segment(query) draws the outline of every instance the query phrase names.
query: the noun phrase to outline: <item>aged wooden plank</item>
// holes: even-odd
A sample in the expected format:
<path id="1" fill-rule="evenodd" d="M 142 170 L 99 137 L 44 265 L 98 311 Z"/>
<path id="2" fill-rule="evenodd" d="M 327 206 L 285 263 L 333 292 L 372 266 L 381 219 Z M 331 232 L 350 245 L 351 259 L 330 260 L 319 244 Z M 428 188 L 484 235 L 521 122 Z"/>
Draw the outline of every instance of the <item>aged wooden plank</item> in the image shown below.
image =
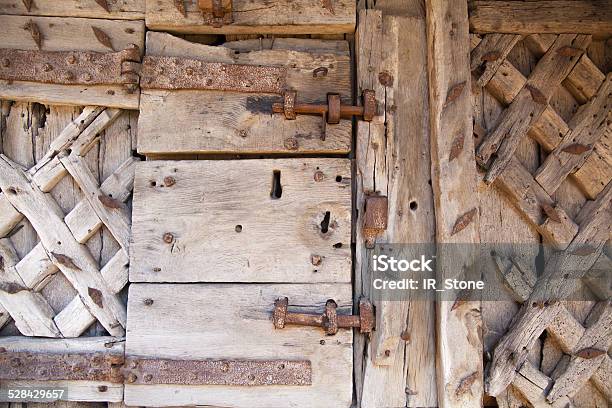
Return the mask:
<path id="1" fill-rule="evenodd" d="M 0 241 L 0 269 L 2 272 L 2 280 L 0 280 L 0 302 L 4 308 L 10 314 L 19 330 L 23 335 L 30 336 L 61 337 L 61 334 L 53 321 L 54 312 L 48 303 L 40 294 L 29 289 L 19 275 L 15 267 L 18 261 L 17 256 L 10 240 L 3 237 Z"/>
<path id="2" fill-rule="evenodd" d="M 95 337 L 85 337 L 77 339 L 46 339 L 8 336 L 10 337 L 0 337 L 0 346 L 10 352 L 55 353 L 110 353 L 114 355 L 121 355 L 124 351 L 124 342 L 116 338 L 107 336 Z M 64 388 L 69 390 L 64 394 L 63 401 L 77 401 L 86 402 L 101 401 L 120 402 L 123 397 L 123 384 L 117 384 L 108 382 L 90 381 L 50 381 L 46 382 L 38 381 L 3 381 L 3 387 L 10 388 L 26 387 L 37 388 Z M 29 402 L 36 402 L 34 399 Z"/>
<path id="3" fill-rule="evenodd" d="M 512 325 L 497 346 L 492 360 L 490 374 L 486 384 L 488 393 L 492 395 L 498 395 L 511 383 L 519 366 L 525 361 L 527 354 L 540 335 L 558 314 L 562 306 L 559 302 L 553 302 L 546 306 L 542 302 L 567 298 L 575 287 L 562 278 L 565 273 L 571 272 L 574 279 L 578 279 L 588 271 L 598 258 L 609 235 L 612 222 L 610 215 L 610 206 L 612 202 L 612 184 L 611 182 L 595 201 L 586 203 L 576 219 L 581 229 L 566 250 L 553 253 L 547 261 L 543 274 L 539 278 L 528 301 L 523 304 Z"/>
<path id="4" fill-rule="evenodd" d="M 124 19 L 129 20 L 144 19 L 145 13 L 145 0 L 128 0 L 114 1 L 102 0 L 102 2 L 94 0 L 33 0 L 30 7 L 26 7 L 26 1 L 16 0 L 0 0 L 0 14 L 15 15 L 44 16 L 67 17 L 78 17 L 108 19 Z M 104 7 L 101 3 L 105 4 L 108 10 Z"/>
<path id="5" fill-rule="evenodd" d="M 285 284 L 213 285 L 131 284 L 129 296 L 129 328 L 126 343 L 126 355 L 147 358 L 193 359 L 233 358 L 238 359 L 269 359 L 310 360 L 312 367 L 312 386 L 277 386 L 255 387 L 156 385 L 126 385 L 124 402 L 128 405 L 201 405 L 247 407 L 293 406 L 298 407 L 349 407 L 352 397 L 352 331 L 343 329 L 333 336 L 326 336 L 321 328 L 290 326 L 275 331 L 270 317 L 277 297 L 288 297 L 291 311 L 291 304 L 299 305 L 293 310 L 308 313 L 321 313 L 328 298 L 336 300 L 340 314 L 350 313 L 352 305 L 351 285 L 347 283 L 310 285 Z M 166 318 L 169 316 L 183 316 L 179 319 Z"/>
<path id="6" fill-rule="evenodd" d="M 477 0 L 470 2 L 470 27 L 472 31 L 482 33 L 490 32 L 523 34 L 540 33 L 588 33 L 605 37 L 612 35 L 612 2 L 608 0 L 543 0 L 521 1 L 503 1 Z"/>
<path id="7" fill-rule="evenodd" d="M 563 83 L 564 86 L 569 90 L 579 103 L 583 104 L 587 102 L 597 91 L 606 78 L 605 74 L 600 71 L 585 53 L 580 59 L 572 71 Z"/>
<path id="8" fill-rule="evenodd" d="M 50 51 L 83 51 L 110 52 L 109 48 L 97 39 L 93 29 L 94 27 L 102 31 L 110 38 L 113 49 L 119 50 L 126 48 L 131 44 L 135 44 L 144 51 L 144 25 L 142 21 L 111 20 L 62 17 L 36 17 L 5 15 L 0 15 L 0 24 L 3 28 L 3 48 L 37 50 L 38 46 L 26 26 L 31 22 L 37 26 L 42 36 L 41 50 Z M 15 100 L 57 104 L 110 106 L 126 109 L 138 109 L 139 99 L 139 92 L 130 93 L 122 86 L 97 86 L 57 85 L 18 81 L 0 81 L 0 98 Z"/>
<path id="9" fill-rule="evenodd" d="M 509 52 L 513 49 L 517 42 L 521 39 L 521 35 L 505 34 L 490 34 L 485 36 L 481 42 L 472 51 L 470 57 L 470 70 L 476 74 L 476 83 L 481 87 L 485 86 L 495 74 L 500 67 L 504 62 Z"/>
<path id="10" fill-rule="evenodd" d="M 261 0 L 233 0 L 233 23 L 217 28 L 207 23 L 197 5 L 197 1 L 183 2 L 184 12 L 175 6 L 175 0 L 146 0 L 146 24 L 148 28 L 153 30 L 203 34 L 208 33 L 231 34 L 318 34 L 351 33 L 355 28 L 355 2 L 351 0 L 338 0 L 328 3 L 317 0 L 282 0 L 271 3 Z"/>
<path id="11" fill-rule="evenodd" d="M 28 254 L 15 265 L 15 268 L 23 280 L 27 287 L 37 290 L 45 284 L 48 277 L 58 271 L 58 269 L 49 258 L 42 244 L 38 243 Z"/>
<path id="12" fill-rule="evenodd" d="M 143 154 L 188 153 L 348 153 L 351 143 L 351 121 L 343 120 L 337 125 L 326 125 L 320 116 L 298 115 L 297 120 L 288 121 L 282 114 L 272 114 L 272 103 L 281 101 L 281 95 L 212 91 L 183 91 L 143 90 L 139 121 L 140 136 L 138 142 L 138 151 Z M 232 49 L 192 43 L 163 33 L 148 32 L 147 37 L 147 54 L 196 58 L 204 61 L 230 63 L 283 66 L 288 66 L 287 86 L 298 92 L 297 100 L 306 103 L 327 103 L 327 93 L 340 93 L 343 103 L 351 103 L 350 68 L 350 58 L 347 52 L 320 52 L 316 50 L 321 41 L 311 39 L 314 50 L 295 52 L 284 47 L 277 49 L 257 51 L 236 54 Z M 325 76 L 313 75 L 314 70 L 323 67 Z M 168 138 L 167 134 L 174 134 L 174 138 Z"/>
<path id="13" fill-rule="evenodd" d="M 424 20 L 416 17 L 383 16 L 381 11 L 368 10 L 361 12 L 357 36 L 358 89 L 374 89 L 380 102 L 380 115 L 371 122 L 358 122 L 357 153 L 357 201 L 360 215 L 364 213 L 365 194 L 380 194 L 388 197 L 389 228 L 375 241 L 389 243 L 432 242 L 434 238 L 433 218 L 426 216 L 433 211 L 433 195 L 428 181 L 430 174 L 428 119 L 428 93 L 426 72 L 421 68 L 427 64 L 427 48 Z M 435 346 L 431 340 L 434 336 L 434 311 L 432 302 L 407 298 L 376 302 L 377 328 L 369 340 L 363 369 L 357 364 L 357 397 L 362 407 L 399 406 L 436 406 L 435 360 L 413 358 L 418 355 L 433 355 Z M 373 277 L 368 269 L 366 239 L 362 231 L 362 220 L 358 219 L 356 257 L 357 285 L 359 292 L 374 299 L 370 294 Z M 356 340 L 356 360 L 364 359 L 364 350 Z M 409 44 L 404 42 L 405 37 L 411 39 Z"/>
<path id="14" fill-rule="evenodd" d="M 470 41 L 466 1 L 449 2 L 436 0 L 426 1 L 428 51 L 432 173 L 436 223 L 436 241 L 440 243 L 480 243 L 479 231 L 478 196 L 476 186 L 476 164 L 472 153 L 474 149 L 469 64 Z M 468 407 L 480 407 L 482 402 L 483 388 L 482 338 L 477 334 L 481 331 L 480 301 L 472 301 L 453 308 L 453 302 L 441 301 L 436 304 L 437 309 L 436 324 L 438 406 L 443 407 L 463 406 Z M 462 259 L 437 259 L 437 279 L 443 279 L 455 277 L 462 264 L 466 269 L 473 263 L 475 254 L 467 250 Z M 462 140 L 460 154 L 451 154 L 456 140 Z"/>
<path id="15" fill-rule="evenodd" d="M 578 55 L 566 56 L 561 50 L 569 48 L 584 51 L 590 42 L 590 36 L 584 35 L 560 35 L 544 56 L 540 60 L 532 72 L 525 85 L 504 113 L 497 127 L 488 136 L 478 149 L 476 157 L 479 165 L 489 168 L 484 182 L 491 183 L 503 171 L 513 155 L 519 142 L 527 133 L 532 124 L 536 121 L 548 106 L 548 102 L 556 89 L 571 71 L 578 59 Z M 489 164 L 489 160 L 495 154 L 494 160 Z"/>
<path id="16" fill-rule="evenodd" d="M 142 162 L 137 165 L 134 193 L 130 280 L 140 282 L 351 282 L 351 254 L 350 243 L 351 221 L 351 176 L 350 161 L 343 159 L 283 159 L 278 160 L 206 161 L 160 161 Z"/>
<path id="17" fill-rule="evenodd" d="M 105 283 L 99 274 L 97 265 L 89 251 L 76 241 L 63 221 L 63 213 L 53 198 L 45 194 L 27 180 L 25 173 L 17 167 L 3 154 L 0 158 L 0 183 L 2 190 L 8 193 L 7 197 L 16 208 L 26 216 L 39 235 L 40 239 L 48 253 L 53 257 L 54 262 L 79 293 L 90 310 L 111 334 L 121 335 L 123 331 L 122 327 L 125 323 L 125 308 L 118 297 L 110 293 Z"/>
<path id="18" fill-rule="evenodd" d="M 610 132 L 612 128 L 610 126 L 612 115 L 609 107 L 612 103 L 612 73 L 606 79 L 595 96 L 587 104 L 583 105 L 568 124 L 571 130 L 565 135 L 563 139 L 550 154 L 535 175 L 535 178 L 544 189 L 550 194 L 554 193 L 559 187 L 564 179 L 575 169 L 581 167 L 592 151 L 593 147 L 605 134 Z"/>
<path id="19" fill-rule="evenodd" d="M 599 367 L 595 372 L 591 378 L 592 383 L 604 394 L 608 402 L 612 401 L 612 360 L 610 357 L 606 357 Z"/>

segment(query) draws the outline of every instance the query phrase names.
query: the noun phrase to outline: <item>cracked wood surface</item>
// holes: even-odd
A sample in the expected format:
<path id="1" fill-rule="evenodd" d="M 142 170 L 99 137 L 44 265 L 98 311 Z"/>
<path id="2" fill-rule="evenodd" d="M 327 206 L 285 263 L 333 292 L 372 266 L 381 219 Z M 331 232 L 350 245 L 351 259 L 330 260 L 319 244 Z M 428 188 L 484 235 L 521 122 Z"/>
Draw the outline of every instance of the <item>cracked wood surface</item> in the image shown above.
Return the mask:
<path id="1" fill-rule="evenodd" d="M 389 227 L 383 235 L 377 238 L 377 243 L 424 243 L 434 241 L 433 206 L 433 194 L 427 182 L 430 176 L 427 74 L 425 68 L 427 61 L 427 49 L 424 18 L 385 16 L 379 10 L 365 10 L 360 13 L 360 20 L 357 34 L 358 90 L 375 89 L 380 114 L 371 123 L 358 121 L 356 153 L 356 187 L 358 214 L 363 215 L 365 195 L 378 194 L 388 197 Z M 431 340 L 434 336 L 434 303 L 406 297 L 402 300 L 386 301 L 374 298 L 377 315 L 377 328 L 368 342 L 360 335 L 355 340 L 357 398 L 362 407 L 421 406 L 436 406 L 435 361 L 431 358 L 417 358 L 424 355 L 435 355 L 435 345 Z M 369 272 L 361 219 L 357 217 L 356 232 L 356 296 L 370 294 L 373 276 Z M 404 44 L 401 38 L 410 38 L 410 45 Z"/>
<path id="2" fill-rule="evenodd" d="M 473 154 L 473 128 L 472 121 L 470 64 L 469 57 L 470 48 L 467 1 L 426 1 L 427 21 L 430 123 L 431 131 L 432 184 L 434 196 L 436 227 L 436 243 L 480 243 L 477 187 L 476 186 L 476 165 Z M 436 303 L 437 311 L 436 321 L 438 405 L 443 408 L 456 406 L 471 407 L 480 407 L 482 403 L 483 381 L 481 306 L 480 301 L 468 301 L 453 309 L 452 301 Z M 473 264 L 475 254 L 466 251 L 462 259 L 437 259 L 437 280 L 455 277 L 464 268 L 469 268 Z M 454 142 L 459 136 L 464 147 L 457 158 L 450 155 Z"/>
<path id="3" fill-rule="evenodd" d="M 145 15 L 145 0 L 126 0 L 116 1 L 102 0 L 108 7 L 108 11 L 95 0 L 30 0 L 31 7 L 26 7 L 26 1 L 20 0 L 0 0 L 0 14 L 13 15 L 43 16 L 66 17 L 77 17 L 107 19 L 122 19 L 129 20 L 144 19 Z"/>

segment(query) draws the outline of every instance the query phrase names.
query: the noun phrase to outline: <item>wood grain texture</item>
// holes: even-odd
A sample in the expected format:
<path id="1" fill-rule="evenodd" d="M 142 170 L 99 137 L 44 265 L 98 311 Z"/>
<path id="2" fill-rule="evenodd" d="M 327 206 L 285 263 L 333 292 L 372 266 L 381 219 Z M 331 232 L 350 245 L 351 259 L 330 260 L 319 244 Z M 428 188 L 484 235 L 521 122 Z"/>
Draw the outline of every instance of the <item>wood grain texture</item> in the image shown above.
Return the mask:
<path id="1" fill-rule="evenodd" d="M 19 336 L 10 336 L 8 337 L 0 337 L 0 346 L 8 351 L 42 353 L 108 353 L 120 355 L 124 353 L 124 341 L 116 338 L 107 336 L 95 337 L 87 337 L 76 339 L 53 339 L 31 338 Z M 123 400 L 123 384 L 116 384 L 108 382 L 88 381 L 51 381 L 45 382 L 24 380 L 22 381 L 3 381 L 2 386 L 8 388 L 28 387 L 37 388 L 65 388 L 69 390 L 65 394 L 65 401 L 81 401 L 82 403 L 98 401 L 119 402 Z M 32 405 L 37 400 L 30 400 L 27 405 Z M 67 404 L 61 402 L 55 404 Z"/>
<path id="2" fill-rule="evenodd" d="M 283 159 L 277 160 L 208 161 L 155 161 L 138 164 L 135 183 L 131 255 L 130 281 L 141 282 L 351 282 L 350 232 L 351 228 L 351 176 L 350 161 L 342 159 Z M 282 195 L 276 199 L 272 197 L 275 170 L 279 172 Z M 322 257 L 321 265 L 314 265 L 311 259 L 315 255 Z M 315 181 L 315 172 L 322 172 L 322 181 Z"/>
<path id="3" fill-rule="evenodd" d="M 109 20 L 65 17 L 33 17 L 10 15 L 0 15 L 0 24 L 3 28 L 3 47 L 28 50 L 37 50 L 38 48 L 29 31 L 24 28 L 31 21 L 38 27 L 42 36 L 41 49 L 47 51 L 82 51 L 109 52 L 108 48 L 97 40 L 92 27 L 99 28 L 110 37 L 113 48 L 120 50 L 134 43 L 144 51 L 144 25 L 142 21 Z M 139 102 L 139 92 L 129 93 L 121 86 L 101 86 L 58 85 L 19 81 L 0 81 L 0 98 L 4 99 L 65 105 L 92 105 L 109 106 L 127 109 L 137 109 Z"/>
<path id="4" fill-rule="evenodd" d="M 144 90 L 141 96 L 139 126 L 141 133 L 137 150 L 142 154 L 182 153 L 348 153 L 351 143 L 351 121 L 343 120 L 337 125 L 327 125 L 320 116 L 298 115 L 297 120 L 289 121 L 281 114 L 272 114 L 271 107 L 273 102 L 281 101 L 281 95 L 210 91 L 180 91 Z M 204 61 L 258 65 L 288 66 L 287 87 L 298 92 L 298 103 L 326 103 L 327 93 L 340 93 L 344 104 L 351 103 L 350 68 L 350 59 L 347 51 L 329 50 L 329 43 L 319 52 L 323 40 L 302 40 L 297 46 L 310 51 L 293 51 L 286 41 L 277 48 L 239 53 L 228 47 L 216 47 L 192 43 L 167 34 L 148 32 L 147 37 L 147 55 L 158 55 L 196 58 Z M 327 68 L 327 76 L 314 78 L 313 71 L 320 67 Z M 330 41 L 334 45 L 347 44 L 342 41 Z"/>
<path id="5" fill-rule="evenodd" d="M 319 0 L 284 0 L 269 2 L 262 0 L 233 0 L 233 23 L 216 28 L 206 23 L 196 1 L 184 2 L 186 16 L 176 7 L 173 0 L 146 0 L 146 25 L 151 30 L 203 34 L 207 33 L 226 34 L 317 34 L 352 33 L 355 28 L 355 2 L 351 0 L 335 0 L 329 3 L 331 7 L 326 7 L 326 3 Z"/>
<path id="6" fill-rule="evenodd" d="M 469 58 L 470 48 L 467 2 L 431 0 L 426 2 L 427 22 L 430 121 L 431 133 L 432 183 L 434 195 L 436 226 L 436 243 L 479 243 L 478 195 L 476 185 L 476 165 L 473 154 L 473 133 L 471 97 L 471 79 Z M 480 302 L 474 300 L 453 308 L 453 302 L 437 302 L 436 324 L 438 405 L 442 407 L 481 407 L 483 391 L 483 374 Z M 437 259 L 437 280 L 455 277 L 457 272 L 473 264 L 475 254 L 467 251 L 461 259 Z M 455 160 L 449 160 L 453 142 L 458 136 L 464 139 L 462 152 Z M 472 214 L 468 222 L 461 222 L 468 214 Z M 463 228 L 457 230 L 459 223 Z"/>
<path id="7" fill-rule="evenodd" d="M 503 1 L 478 0 L 470 2 L 470 27 L 472 31 L 480 33 L 489 32 L 524 34 L 539 33 L 581 33 L 598 35 L 604 38 L 612 34 L 612 2 L 608 0 L 543 0 L 521 1 Z"/>
<path id="8" fill-rule="evenodd" d="M 20 0 L 0 0 L 0 14 L 15 15 L 42 16 L 67 17 L 77 17 L 107 19 L 124 19 L 129 20 L 144 19 L 145 13 L 145 0 L 130 0 L 106 1 L 110 11 L 107 11 L 94 0 L 33 0 L 30 10 L 26 8 L 24 2 Z"/>
<path id="9" fill-rule="evenodd" d="M 424 20 L 416 17 L 383 16 L 383 12 L 376 10 L 361 11 L 357 37 L 358 89 L 375 89 L 380 113 L 371 123 L 359 122 L 356 153 L 357 167 L 357 200 L 360 215 L 364 213 L 365 194 L 380 194 L 388 197 L 389 228 L 375 240 L 379 243 L 421 243 L 434 241 L 433 196 L 428 180 L 430 176 L 427 73 L 427 46 Z M 357 218 L 356 277 L 357 296 L 362 293 L 375 301 L 377 316 L 377 328 L 366 345 L 362 338 L 356 338 L 355 352 L 357 360 L 363 359 L 363 367 L 356 367 L 357 396 L 362 407 L 401 406 L 436 406 L 435 363 L 434 358 L 418 358 L 435 355 L 433 302 L 410 299 L 388 301 L 378 300 L 371 294 L 373 277 L 368 267 L 366 244 L 362 229 L 362 220 Z M 403 38 L 410 38 L 410 44 L 403 43 Z"/>
<path id="10" fill-rule="evenodd" d="M 332 407 L 345 408 L 351 405 L 352 391 L 352 331 L 343 329 L 333 336 L 326 336 L 321 328 L 288 326 L 281 330 L 275 330 L 270 317 L 277 297 L 288 296 L 291 310 L 309 313 L 321 313 L 327 299 L 335 299 L 340 314 L 350 313 L 352 305 L 351 284 L 298 285 L 294 284 L 205 285 L 131 284 L 129 296 L 129 326 L 126 344 L 126 356 L 180 359 L 206 359 L 210 358 L 310 360 L 312 365 L 312 386 L 295 386 L 235 387 L 226 386 L 126 385 L 125 404 L 130 405 L 202 405 L 244 407 Z M 145 306 L 144 299 L 154 300 L 150 306 Z M 170 316 L 182 316 L 177 319 Z"/>

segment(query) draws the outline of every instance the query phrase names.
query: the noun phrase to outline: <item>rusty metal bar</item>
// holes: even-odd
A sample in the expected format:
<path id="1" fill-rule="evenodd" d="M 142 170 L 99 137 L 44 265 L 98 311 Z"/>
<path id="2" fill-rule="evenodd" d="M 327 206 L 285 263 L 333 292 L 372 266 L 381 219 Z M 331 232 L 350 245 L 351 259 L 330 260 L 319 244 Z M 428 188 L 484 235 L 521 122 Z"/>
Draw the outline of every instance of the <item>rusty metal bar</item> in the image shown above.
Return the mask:
<path id="1" fill-rule="evenodd" d="M 312 373 L 311 362 L 306 360 L 293 361 L 289 360 L 234 360 L 230 359 L 206 360 L 176 360 L 127 358 L 123 373 L 127 384 L 170 384 L 195 385 L 265 386 L 278 385 L 308 386 L 312 384 Z"/>
<path id="2" fill-rule="evenodd" d="M 140 50 L 135 44 L 130 47 L 122 51 L 107 53 L 103 53 L 79 51 L 60 51 L 56 52 L 9 49 L 0 49 L 0 79 L 11 81 L 26 81 L 66 85 L 123 85 L 132 91 L 137 88 L 139 81 L 139 74 Z"/>
<path id="3" fill-rule="evenodd" d="M 146 56 L 143 61 L 141 75 L 141 87 L 145 89 L 165 89 L 172 90 L 189 89 L 208 90 L 231 91 L 253 93 L 282 93 L 285 86 L 287 72 L 285 67 L 217 63 L 185 58 L 156 56 Z"/>
<path id="4" fill-rule="evenodd" d="M 46 353 L 14 352 L 0 349 L 0 380 L 22 380 L 45 381 L 99 381 L 115 383 L 123 383 L 123 377 L 120 371 L 124 359 L 122 354 L 98 353 L 87 354 L 61 353 L 56 354 Z"/>
<path id="5" fill-rule="evenodd" d="M 370 302 L 364 298 L 360 299 L 359 307 L 360 311 L 360 315 L 337 315 L 337 303 L 331 299 L 326 302 L 325 310 L 321 315 L 312 314 L 288 312 L 288 298 L 284 297 L 276 300 L 273 315 L 273 323 L 276 329 L 283 329 L 287 324 L 317 327 L 321 327 L 325 329 L 326 334 L 331 335 L 336 334 L 339 328 L 359 328 L 362 333 L 368 333 L 372 331 L 374 327 L 374 317 L 373 308 Z"/>
<path id="6" fill-rule="evenodd" d="M 388 198 L 385 196 L 367 195 L 365 199 L 364 210 L 362 233 L 366 241 L 366 246 L 370 248 L 374 245 L 376 237 L 382 235 L 387 228 L 388 220 Z"/>

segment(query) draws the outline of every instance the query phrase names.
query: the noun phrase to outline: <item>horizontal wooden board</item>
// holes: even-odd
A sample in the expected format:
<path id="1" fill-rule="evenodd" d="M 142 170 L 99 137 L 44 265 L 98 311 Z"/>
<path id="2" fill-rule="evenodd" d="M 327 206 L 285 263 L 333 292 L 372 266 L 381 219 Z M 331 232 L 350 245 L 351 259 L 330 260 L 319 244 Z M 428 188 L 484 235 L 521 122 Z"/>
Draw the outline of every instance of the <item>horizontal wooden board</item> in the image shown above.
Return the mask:
<path id="1" fill-rule="evenodd" d="M 255 408 L 286 407 L 330 408 L 350 406 L 352 395 L 352 330 L 342 329 L 334 336 L 326 336 L 321 328 L 288 326 L 281 330 L 274 329 L 271 317 L 276 298 L 288 296 L 291 311 L 322 314 L 326 300 L 332 298 L 338 303 L 340 315 L 351 312 L 351 285 L 347 284 L 300 285 L 296 284 L 281 285 L 157 284 L 133 284 L 130 288 L 128 300 L 128 325 L 125 355 L 145 358 L 194 359 L 269 359 L 310 360 L 312 365 L 312 386 L 257 386 L 251 387 L 225 386 L 125 385 L 125 403 L 129 406 L 163 406 L 196 405 Z M 144 299 L 149 299 L 154 302 L 147 307 Z M 290 305 L 300 305 L 297 309 Z"/>
<path id="2" fill-rule="evenodd" d="M 35 338 L 20 336 L 10 336 L 8 337 L 0 337 L 0 347 L 5 349 L 9 352 L 56 353 L 73 353 L 77 354 L 101 353 L 124 354 L 124 341 L 113 337 L 86 337 L 74 339 L 59 339 Z M 22 380 L 18 381 L 1 381 L 2 389 L 23 388 L 66 389 L 61 399 L 65 401 L 74 401 L 91 402 L 98 401 L 121 402 L 123 398 L 123 384 L 98 381 L 33 381 Z M 39 402 L 33 399 L 28 402 Z"/>
<path id="3" fill-rule="evenodd" d="M 275 160 L 201 161 L 150 161 L 137 164 L 135 180 L 130 271 L 130 282 L 351 282 L 351 172 L 350 161 L 345 159 L 279 159 Z M 272 198 L 275 171 L 279 174 L 282 193 L 279 198 Z M 313 262 L 312 256 L 320 256 L 321 262 Z M 314 180 L 316 172 L 320 173 L 321 181 Z"/>
<path id="4" fill-rule="evenodd" d="M 78 17 L 112 19 L 144 19 L 145 11 L 145 0 L 107 0 L 108 11 L 95 0 L 32 0 L 30 10 L 26 7 L 26 2 L 19 0 L 0 0 L 0 14 L 40 16 Z"/>
<path id="5" fill-rule="evenodd" d="M 41 49 L 47 51 L 81 51 L 110 52 L 113 51 L 97 40 L 93 27 L 97 28 L 109 36 L 114 50 L 126 49 L 131 44 L 135 44 L 144 52 L 144 23 L 140 21 L 108 20 L 83 18 L 35 17 L 0 15 L 0 24 L 3 28 L 1 47 L 6 48 L 29 50 L 38 50 L 37 45 L 29 31 L 24 28 L 30 21 L 36 24 L 42 35 Z M 95 105 L 129 109 L 138 109 L 139 101 L 139 92 L 130 94 L 121 86 L 102 86 L 56 85 L 19 81 L 0 81 L 0 98 L 13 100 L 65 105 Z"/>
<path id="6" fill-rule="evenodd" d="M 317 0 L 280 0 L 271 2 L 266 0 L 233 0 L 233 23 L 216 28 L 206 23 L 196 1 L 182 2 L 185 8 L 186 16 L 175 6 L 176 0 L 146 0 L 146 23 L 148 28 L 159 31 L 171 31 L 185 33 L 260 34 L 264 33 L 273 34 L 319 34 L 350 33 L 354 31 L 356 18 L 356 3 L 352 0 L 336 0 L 328 2 Z"/>
<path id="7" fill-rule="evenodd" d="M 138 152 L 144 154 L 185 153 L 348 153 L 351 145 L 351 120 L 343 120 L 337 125 L 326 125 L 320 116 L 298 115 L 297 120 L 287 121 L 282 114 L 272 114 L 272 102 L 282 102 L 282 95 L 215 91 L 197 91 L 193 90 L 175 91 L 146 89 L 142 91 L 139 122 Z M 180 57 L 195 58 L 203 61 L 257 65 L 288 66 L 287 87 L 298 91 L 298 102 L 309 103 L 326 103 L 328 92 L 340 93 L 344 103 L 351 103 L 350 57 L 345 41 L 302 40 L 298 42 L 282 42 L 273 48 L 240 53 L 240 44 L 235 42 L 230 47 L 216 47 L 192 43 L 164 33 L 148 32 L 147 37 L 147 54 Z M 327 76 L 314 78 L 313 71 L 320 67 L 327 67 Z"/>

